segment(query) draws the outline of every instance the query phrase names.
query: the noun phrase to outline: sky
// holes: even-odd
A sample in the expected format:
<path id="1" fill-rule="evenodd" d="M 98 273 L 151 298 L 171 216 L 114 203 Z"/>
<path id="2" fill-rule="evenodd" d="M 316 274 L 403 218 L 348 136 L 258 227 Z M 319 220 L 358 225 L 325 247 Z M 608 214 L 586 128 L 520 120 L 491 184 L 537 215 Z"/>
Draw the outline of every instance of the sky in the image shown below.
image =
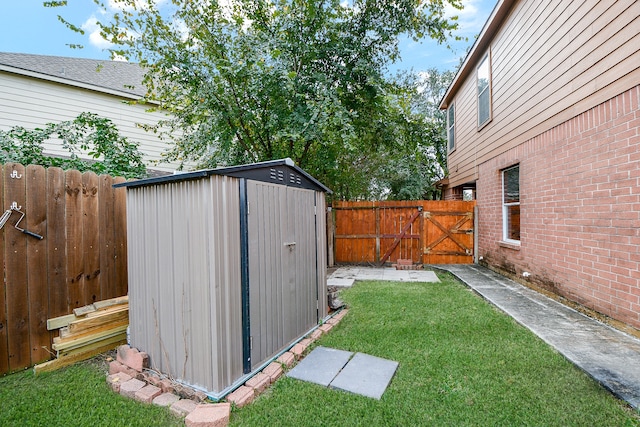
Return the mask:
<path id="1" fill-rule="evenodd" d="M 0 15 L 0 52 L 10 52 L 88 58 L 93 59 L 109 59 L 108 44 L 98 35 L 95 20 L 101 17 L 100 8 L 91 0 L 68 0 L 68 6 L 59 8 L 47 8 L 43 6 L 43 0 L 2 0 L 2 11 Z M 493 10 L 497 0 L 462 0 L 465 9 L 458 11 L 450 8 L 452 14 L 458 15 L 460 28 L 456 35 L 469 38 L 467 42 L 452 42 L 453 51 L 430 40 L 424 40 L 420 44 L 407 39 L 401 40 L 402 62 L 389 68 L 393 71 L 401 69 L 423 71 L 434 67 L 442 71 L 454 69 L 465 52 L 472 44 L 475 36 L 480 33 L 485 22 Z M 58 13 L 74 24 L 82 27 L 86 31 L 84 36 L 75 33 L 65 27 L 57 18 Z M 71 49 L 67 44 L 82 44 L 84 49 Z"/>

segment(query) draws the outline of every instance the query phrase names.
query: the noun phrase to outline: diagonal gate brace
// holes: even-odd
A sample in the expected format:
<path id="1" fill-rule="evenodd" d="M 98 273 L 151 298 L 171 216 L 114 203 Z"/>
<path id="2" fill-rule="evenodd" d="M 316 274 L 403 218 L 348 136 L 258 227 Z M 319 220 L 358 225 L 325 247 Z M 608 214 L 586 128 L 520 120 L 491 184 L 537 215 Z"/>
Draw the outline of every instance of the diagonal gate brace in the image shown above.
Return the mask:
<path id="1" fill-rule="evenodd" d="M 387 260 L 391 254 L 405 236 L 413 223 L 420 215 L 422 211 L 422 206 L 419 206 L 414 214 L 410 218 L 401 231 L 399 235 L 395 237 L 394 241 L 389 249 L 384 254 L 380 261 L 380 265 L 383 265 Z"/>

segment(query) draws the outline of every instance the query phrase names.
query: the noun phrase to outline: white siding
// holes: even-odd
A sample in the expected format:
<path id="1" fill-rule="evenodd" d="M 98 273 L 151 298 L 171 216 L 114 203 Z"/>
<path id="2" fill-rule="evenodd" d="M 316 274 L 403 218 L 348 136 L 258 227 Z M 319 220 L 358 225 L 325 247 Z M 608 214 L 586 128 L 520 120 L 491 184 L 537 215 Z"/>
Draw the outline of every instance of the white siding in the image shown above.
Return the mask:
<path id="1" fill-rule="evenodd" d="M 83 112 L 91 112 L 110 119 L 118 128 L 122 136 L 139 143 L 139 149 L 144 155 L 145 163 L 153 169 L 172 172 L 177 169 L 178 163 L 161 163 L 157 165 L 152 163 L 162 160 L 161 154 L 168 148 L 167 143 L 158 139 L 155 135 L 140 128 L 137 124 L 154 124 L 165 117 L 162 113 L 147 113 L 144 105 L 129 105 L 124 98 L 29 77 L 4 72 L 0 72 L 0 129 L 7 130 L 15 126 L 22 126 L 28 129 L 42 127 L 48 123 L 55 123 L 73 119 Z M 56 155 L 67 154 L 54 142 L 45 145 L 46 153 Z"/>

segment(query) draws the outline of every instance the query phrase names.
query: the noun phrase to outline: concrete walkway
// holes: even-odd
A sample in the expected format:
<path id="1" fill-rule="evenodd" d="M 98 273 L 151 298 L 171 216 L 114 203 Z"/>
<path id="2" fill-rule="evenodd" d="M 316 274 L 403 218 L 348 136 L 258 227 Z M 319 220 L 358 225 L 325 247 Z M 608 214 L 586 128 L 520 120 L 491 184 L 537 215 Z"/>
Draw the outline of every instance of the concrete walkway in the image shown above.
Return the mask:
<path id="1" fill-rule="evenodd" d="M 640 409 L 640 340 L 604 324 L 486 268 L 476 265 L 440 265 L 436 267 L 450 272 L 481 296 L 537 335 L 619 398 L 624 400 L 637 410 Z M 344 279 L 346 275 L 356 280 L 372 280 L 371 273 L 363 274 L 346 274 L 339 269 L 331 277 Z M 409 281 L 411 271 L 399 271 L 393 275 L 407 273 L 402 280 Z"/>

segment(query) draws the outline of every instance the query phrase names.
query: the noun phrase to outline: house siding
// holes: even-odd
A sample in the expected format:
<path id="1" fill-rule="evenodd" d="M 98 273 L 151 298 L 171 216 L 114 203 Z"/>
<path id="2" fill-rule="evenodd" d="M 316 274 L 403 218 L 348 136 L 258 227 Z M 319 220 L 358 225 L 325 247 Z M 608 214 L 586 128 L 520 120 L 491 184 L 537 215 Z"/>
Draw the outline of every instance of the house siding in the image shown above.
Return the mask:
<path id="1" fill-rule="evenodd" d="M 165 117 L 163 113 L 145 111 L 149 106 L 127 104 L 128 99 L 75 87 L 5 72 L 0 72 L 0 130 L 7 130 L 15 126 L 21 126 L 27 129 L 42 128 L 48 123 L 56 123 L 73 119 L 83 112 L 91 112 L 110 119 L 117 127 L 121 135 L 139 144 L 139 149 L 146 164 L 153 169 L 168 172 L 172 172 L 179 168 L 179 162 L 154 164 L 162 159 L 162 154 L 168 147 L 167 143 L 141 128 L 137 124 L 154 124 Z M 54 140 L 45 144 L 45 153 L 52 155 L 69 155 L 66 151 L 62 150 L 58 141 Z"/>
<path id="2" fill-rule="evenodd" d="M 501 2 L 498 7 L 510 8 L 504 22 L 479 55 L 491 50 L 492 98 L 492 121 L 478 131 L 475 68 L 474 62 L 466 64 L 468 75 L 459 83 L 459 88 L 445 97 L 442 105 L 445 109 L 453 101 L 456 105 L 456 149 L 449 154 L 448 164 L 450 188 L 475 181 L 478 177 L 478 165 L 512 149 L 538 135 L 612 98 L 636 85 L 640 77 L 640 2 L 629 0 L 612 2 L 544 0 L 539 1 Z"/>
<path id="3" fill-rule="evenodd" d="M 640 329 L 640 191 L 640 86 L 636 86 L 515 146 L 478 165 L 477 196 L 479 223 L 478 254 L 482 262 L 632 326 Z M 521 242 L 520 247 L 502 243 L 501 170 L 514 164 L 520 164 Z M 522 274 L 526 271 L 531 275 L 525 279 Z"/>

